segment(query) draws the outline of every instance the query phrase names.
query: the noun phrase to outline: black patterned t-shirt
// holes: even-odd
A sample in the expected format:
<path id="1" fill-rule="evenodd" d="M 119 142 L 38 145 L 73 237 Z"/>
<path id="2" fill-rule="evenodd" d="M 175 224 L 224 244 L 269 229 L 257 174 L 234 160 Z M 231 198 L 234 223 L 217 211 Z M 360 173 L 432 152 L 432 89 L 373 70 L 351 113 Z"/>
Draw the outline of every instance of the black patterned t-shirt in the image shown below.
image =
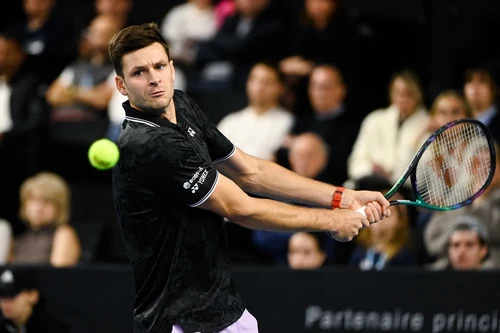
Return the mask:
<path id="1" fill-rule="evenodd" d="M 134 273 L 136 292 L 134 316 L 134 332 L 139 333 L 171 332 L 173 323 L 180 325 L 186 333 L 219 331 L 235 322 L 242 314 L 245 308 L 231 275 L 230 259 L 223 218 L 212 212 L 198 208 L 213 192 L 219 179 L 219 174 L 213 164 L 231 157 L 235 150 L 234 145 L 218 131 L 194 101 L 183 92 L 176 90 L 173 99 L 176 109 L 177 125 L 156 115 L 136 110 L 127 102 L 123 104 L 126 115 L 118 141 L 121 155 L 119 161 L 113 170 L 113 197 L 126 251 Z"/>

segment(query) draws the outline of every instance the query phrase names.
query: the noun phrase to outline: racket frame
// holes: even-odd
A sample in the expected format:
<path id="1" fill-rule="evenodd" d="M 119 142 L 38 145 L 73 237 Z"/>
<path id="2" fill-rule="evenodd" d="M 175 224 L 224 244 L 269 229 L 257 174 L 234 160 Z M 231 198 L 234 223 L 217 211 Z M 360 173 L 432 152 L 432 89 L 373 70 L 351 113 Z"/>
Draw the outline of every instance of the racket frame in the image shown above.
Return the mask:
<path id="1" fill-rule="evenodd" d="M 489 131 L 483 123 L 475 119 L 465 118 L 449 122 L 437 130 L 426 140 L 415 154 L 411 162 L 406 169 L 403 174 L 388 192 L 384 195 L 387 200 L 400 189 L 410 176 L 412 191 L 416 197 L 416 201 L 406 200 L 398 200 L 390 201 L 391 206 L 394 205 L 407 205 L 416 206 L 433 210 L 446 211 L 457 209 L 469 204 L 482 194 L 492 181 L 495 172 L 496 164 L 496 156 L 495 147 Z M 491 172 L 481 188 L 472 196 L 470 198 L 452 206 L 436 206 L 428 204 L 421 197 L 417 187 L 416 172 L 416 167 L 420 159 L 427 148 L 442 132 L 461 123 L 473 123 L 479 127 L 485 134 L 488 144 L 491 156 L 490 168 L 494 171 Z"/>

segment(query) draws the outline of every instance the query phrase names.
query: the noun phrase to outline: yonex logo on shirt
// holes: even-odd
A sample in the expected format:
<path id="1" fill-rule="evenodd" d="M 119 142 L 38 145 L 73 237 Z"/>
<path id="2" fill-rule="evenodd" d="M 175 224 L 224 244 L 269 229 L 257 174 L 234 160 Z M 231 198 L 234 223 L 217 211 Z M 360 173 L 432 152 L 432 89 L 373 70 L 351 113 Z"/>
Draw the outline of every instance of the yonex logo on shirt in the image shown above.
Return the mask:
<path id="1" fill-rule="evenodd" d="M 184 183 L 183 186 L 186 189 L 190 189 L 192 184 L 199 178 L 201 173 L 204 181 L 205 178 L 208 173 L 208 171 L 201 167 L 198 168 L 198 169 L 193 175 L 190 180 Z M 202 181 L 201 183 L 203 183 Z"/>
<path id="2" fill-rule="evenodd" d="M 188 132 L 193 138 L 195 134 L 196 134 L 194 130 L 190 127 L 188 128 Z"/>
<path id="3" fill-rule="evenodd" d="M 204 170 L 200 177 L 198 181 L 199 184 L 203 184 L 208 174 L 208 170 Z"/>

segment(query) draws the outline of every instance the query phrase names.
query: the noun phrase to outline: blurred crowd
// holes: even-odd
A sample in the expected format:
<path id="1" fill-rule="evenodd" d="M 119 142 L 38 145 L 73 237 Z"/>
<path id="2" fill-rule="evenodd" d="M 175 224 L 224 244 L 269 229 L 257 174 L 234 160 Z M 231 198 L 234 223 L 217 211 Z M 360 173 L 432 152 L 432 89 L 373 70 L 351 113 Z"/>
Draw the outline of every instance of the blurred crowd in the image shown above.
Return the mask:
<path id="1" fill-rule="evenodd" d="M 382 98 L 385 104 L 366 110 L 362 105 L 374 105 L 358 90 L 366 80 L 369 91 L 372 80 L 360 73 L 359 27 L 341 0 L 301 0 L 297 10 L 285 16 L 277 0 L 189 0 L 176 3 L 157 22 L 169 44 L 176 71 L 175 87 L 193 96 L 226 136 L 248 154 L 273 161 L 306 177 L 350 188 L 387 192 L 401 175 L 422 143 L 432 132 L 452 120 L 474 118 L 484 123 L 498 143 L 500 130 L 500 115 L 497 109 L 495 72 L 484 63 L 464 68 L 456 84 L 440 88 L 430 97 L 424 89 L 419 71 L 410 63 L 386 74 Z M 0 264 L 42 264 L 62 267 L 103 262 L 126 262 L 115 221 L 110 192 L 110 172 L 94 170 L 88 163 L 87 151 L 90 144 L 101 137 L 117 140 L 124 115 L 121 104 L 125 98 L 115 89 L 115 74 L 108 57 L 107 43 L 117 31 L 131 23 L 132 11 L 140 9 L 141 3 L 130 0 L 90 0 L 93 14 L 88 21 L 70 20 L 58 11 L 57 0 L 23 0 L 23 18 L 0 31 L 0 204 Z M 247 230 L 226 221 L 228 236 L 235 264 L 287 265 L 293 269 L 314 269 L 331 266 L 373 270 L 402 267 L 418 267 L 424 269 L 476 270 L 500 268 L 500 176 L 497 172 L 489 188 L 471 205 L 455 211 L 442 213 L 406 206 L 393 207 L 391 217 L 362 231 L 352 243 L 341 243 L 317 233 L 283 233 Z M 394 197 L 411 200 L 411 191 L 403 187 Z"/>

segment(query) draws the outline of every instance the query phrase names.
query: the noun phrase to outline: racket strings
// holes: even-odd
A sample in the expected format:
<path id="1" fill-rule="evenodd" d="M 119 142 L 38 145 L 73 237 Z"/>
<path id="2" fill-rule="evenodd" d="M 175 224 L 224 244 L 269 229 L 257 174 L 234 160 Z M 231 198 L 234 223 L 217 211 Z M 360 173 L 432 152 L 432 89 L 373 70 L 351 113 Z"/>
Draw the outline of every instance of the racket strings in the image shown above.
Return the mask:
<path id="1" fill-rule="evenodd" d="M 434 206 L 455 206 L 470 199 L 481 189 L 488 178 L 491 167 L 491 156 L 487 137 L 480 127 L 472 123 L 459 123 L 441 132 L 427 148 L 418 163 L 416 173 L 416 184 L 419 195 L 423 201 Z"/>

